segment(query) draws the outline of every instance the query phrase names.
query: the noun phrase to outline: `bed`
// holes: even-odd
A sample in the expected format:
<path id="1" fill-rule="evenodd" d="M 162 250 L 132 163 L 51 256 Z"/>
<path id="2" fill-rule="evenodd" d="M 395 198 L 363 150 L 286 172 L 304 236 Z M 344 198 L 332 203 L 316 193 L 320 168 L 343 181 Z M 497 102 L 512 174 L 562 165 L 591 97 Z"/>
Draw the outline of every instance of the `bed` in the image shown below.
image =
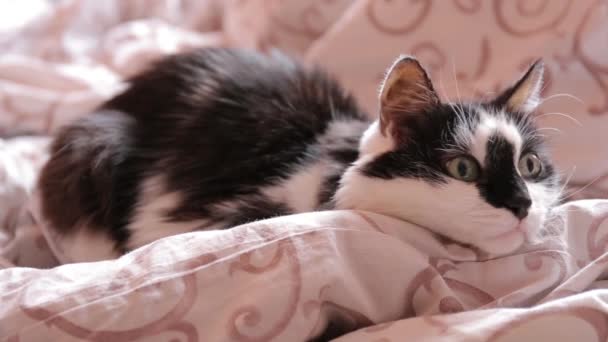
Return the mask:
<path id="1" fill-rule="evenodd" d="M 0 137 L 0 341 L 292 341 L 505 341 L 550 340 L 603 341 L 608 339 L 608 137 L 608 3 L 599 0 L 567 1 L 397 1 L 375 0 L 248 1 L 92 0 L 74 1 L 26 0 L 0 4 Z M 375 114 L 378 83 L 386 66 L 398 53 L 413 53 L 428 66 L 443 97 L 465 97 L 495 92 L 536 56 L 545 56 L 548 80 L 538 120 L 545 129 L 566 184 L 567 202 L 558 208 L 550 224 L 565 233 L 567 245 L 547 243 L 497 257 L 443 239 L 423 227 L 370 212 L 329 211 L 288 216 L 252 223 L 224 231 L 187 233 L 162 239 L 114 260 L 83 264 L 55 247 L 53 234 L 42 223 L 36 209 L 36 175 L 45 161 L 49 137 L 60 126 L 93 108 L 123 87 L 123 80 L 159 56 L 202 46 L 230 46 L 266 50 L 279 47 L 309 63 L 321 64 L 342 81 L 370 113 Z"/>

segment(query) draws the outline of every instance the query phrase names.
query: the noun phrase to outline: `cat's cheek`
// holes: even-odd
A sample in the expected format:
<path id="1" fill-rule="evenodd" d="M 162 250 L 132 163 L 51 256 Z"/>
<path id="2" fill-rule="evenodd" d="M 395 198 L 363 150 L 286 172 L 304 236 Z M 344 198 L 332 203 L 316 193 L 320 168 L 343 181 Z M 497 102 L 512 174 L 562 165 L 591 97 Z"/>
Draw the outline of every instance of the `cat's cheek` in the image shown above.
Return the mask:
<path id="1" fill-rule="evenodd" d="M 556 203 L 559 195 L 555 190 L 545 185 L 532 183 L 527 185 L 533 202 L 532 206 L 529 211 L 529 215 L 522 221 L 523 228 L 526 233 L 527 242 L 531 244 L 537 244 L 542 242 L 543 238 L 543 232 L 546 221 L 548 217 L 550 208 Z"/>

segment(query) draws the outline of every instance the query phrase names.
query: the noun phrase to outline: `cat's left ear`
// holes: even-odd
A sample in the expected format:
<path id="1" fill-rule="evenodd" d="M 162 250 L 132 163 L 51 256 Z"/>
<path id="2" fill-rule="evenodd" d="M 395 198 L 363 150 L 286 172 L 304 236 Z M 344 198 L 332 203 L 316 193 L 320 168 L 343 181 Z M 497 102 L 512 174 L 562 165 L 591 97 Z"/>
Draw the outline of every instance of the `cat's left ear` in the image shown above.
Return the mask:
<path id="1" fill-rule="evenodd" d="M 380 95 L 380 114 L 379 118 L 380 128 L 383 135 L 389 134 L 398 140 L 402 141 L 407 139 L 408 131 L 418 120 L 422 118 L 440 102 L 439 98 L 434 89 L 430 79 L 422 66 L 414 57 L 408 56 L 400 56 L 393 64 L 388 71 L 382 85 Z"/>
<path id="2" fill-rule="evenodd" d="M 543 61 L 539 59 L 531 65 L 525 74 L 512 86 L 507 89 L 494 100 L 493 104 L 500 108 L 505 108 L 512 112 L 529 113 L 534 111 L 541 102 L 541 93 L 543 82 L 544 66 Z"/>

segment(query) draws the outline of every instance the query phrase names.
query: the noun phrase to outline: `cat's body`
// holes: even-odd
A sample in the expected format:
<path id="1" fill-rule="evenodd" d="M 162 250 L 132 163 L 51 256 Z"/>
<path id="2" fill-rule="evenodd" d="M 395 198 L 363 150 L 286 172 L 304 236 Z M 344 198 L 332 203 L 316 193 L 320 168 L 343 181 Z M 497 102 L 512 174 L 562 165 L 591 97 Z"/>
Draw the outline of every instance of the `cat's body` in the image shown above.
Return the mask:
<path id="1" fill-rule="evenodd" d="M 541 225 L 556 199 L 554 173 L 537 134 L 523 109 L 504 110 L 514 98 L 524 107 L 538 91 L 533 68 L 517 85 L 492 102 L 456 106 L 439 102 L 425 73 L 411 57 L 393 65 L 382 91 L 380 121 L 372 122 L 338 84 L 320 71 L 306 68 L 283 56 L 267 57 L 250 52 L 222 49 L 207 49 L 170 57 L 131 80 L 129 87 L 95 112 L 63 129 L 57 136 L 40 179 L 42 215 L 63 238 L 72 255 L 96 259 L 112 257 L 165 236 L 196 230 L 223 229 L 247 222 L 280 215 L 335 208 L 373 210 L 425 225 L 436 225 L 436 231 L 460 241 L 499 251 L 511 250 L 524 241 L 520 221 L 535 220 L 532 225 Z M 527 152 L 543 163 L 542 176 L 526 183 L 517 169 Z M 479 179 L 462 181 L 449 175 L 473 167 L 473 157 L 478 159 Z M 492 225 L 490 242 L 474 237 L 472 232 L 479 224 Z M 474 219 L 454 218 L 479 209 Z M 531 88 L 523 95 L 516 92 L 527 82 Z M 445 204 L 437 196 L 450 199 Z"/>
<path id="2" fill-rule="evenodd" d="M 370 122 L 351 97 L 320 71 L 306 70 L 291 60 L 279 55 L 269 58 L 257 54 L 219 49 L 206 49 L 190 54 L 171 57 L 131 81 L 131 87 L 105 104 L 97 111 L 63 130 L 53 146 L 53 158 L 43 173 L 42 182 L 47 212 L 53 226 L 69 234 L 83 228 L 108 236 L 119 251 L 126 251 L 165 236 L 198 229 L 222 229 L 265 218 L 332 207 L 330 202 L 345 168 L 357 159 L 359 139 Z"/>

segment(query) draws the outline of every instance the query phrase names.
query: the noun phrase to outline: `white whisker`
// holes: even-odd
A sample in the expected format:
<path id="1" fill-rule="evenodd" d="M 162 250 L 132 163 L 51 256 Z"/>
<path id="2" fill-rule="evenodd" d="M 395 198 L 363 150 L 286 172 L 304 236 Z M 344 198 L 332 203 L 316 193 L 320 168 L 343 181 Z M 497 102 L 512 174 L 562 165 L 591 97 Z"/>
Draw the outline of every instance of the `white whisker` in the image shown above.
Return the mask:
<path id="1" fill-rule="evenodd" d="M 536 119 L 546 116 L 551 116 L 551 115 L 564 117 L 572 121 L 580 127 L 583 127 L 583 124 L 572 116 L 565 113 L 557 112 L 552 112 L 548 113 L 544 113 L 540 115 L 536 116 Z"/>
<path id="2" fill-rule="evenodd" d="M 559 194 L 559 198 L 561 198 L 564 192 L 576 170 L 576 165 L 574 165 L 570 173 L 561 187 L 558 193 Z"/>
<path id="3" fill-rule="evenodd" d="M 556 128 L 552 127 L 541 127 L 543 128 L 538 128 L 537 131 L 552 131 L 557 132 L 561 134 L 563 133 L 562 131 Z"/>
<path id="4" fill-rule="evenodd" d="M 455 85 L 457 93 L 458 102 L 461 103 L 461 98 L 459 90 L 458 81 L 457 82 L 455 63 L 454 59 L 453 58 L 451 59 L 452 63 L 452 72 Z"/>
<path id="5" fill-rule="evenodd" d="M 591 181 L 589 183 L 564 197 L 562 198 L 565 199 L 569 198 L 580 192 L 585 190 L 586 189 L 594 183 L 603 177 L 603 175 L 599 175 L 601 176 L 598 176 Z"/>
<path id="6" fill-rule="evenodd" d="M 585 102 L 581 99 L 571 94 L 565 93 L 558 93 L 560 94 L 555 94 L 547 97 L 543 99 L 542 100 L 540 104 L 542 104 L 547 101 L 554 98 L 563 97 L 567 97 L 575 100 L 581 104 L 585 105 Z"/>
<path id="7" fill-rule="evenodd" d="M 462 117 L 463 121 L 466 116 L 465 117 L 464 109 L 462 106 L 462 100 L 461 95 L 459 89 L 458 81 L 456 76 L 456 72 L 455 63 L 454 59 L 452 57 L 452 73 L 456 89 L 457 97 L 458 101 L 455 107 L 460 109 L 460 115 L 462 115 Z"/>
<path id="8" fill-rule="evenodd" d="M 440 88 L 442 92 L 445 97 L 448 97 L 448 94 L 445 89 L 442 78 L 443 73 L 440 72 L 439 75 L 439 82 Z"/>

